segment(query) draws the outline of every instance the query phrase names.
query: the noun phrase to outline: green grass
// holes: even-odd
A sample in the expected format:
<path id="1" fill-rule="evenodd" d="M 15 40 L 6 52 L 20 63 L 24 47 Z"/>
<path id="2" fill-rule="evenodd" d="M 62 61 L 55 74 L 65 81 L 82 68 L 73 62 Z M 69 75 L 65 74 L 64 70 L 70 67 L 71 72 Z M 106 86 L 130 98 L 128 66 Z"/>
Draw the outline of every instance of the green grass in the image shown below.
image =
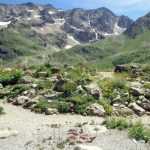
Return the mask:
<path id="1" fill-rule="evenodd" d="M 128 130 L 128 133 L 129 137 L 133 138 L 137 140 L 144 140 L 146 142 L 150 141 L 150 128 L 145 127 L 141 122 L 136 122 L 134 123 L 130 121 L 125 118 L 121 117 L 108 117 L 104 122 L 104 123 L 108 129 L 115 129 L 124 130 Z"/>
<path id="2" fill-rule="evenodd" d="M 119 64 L 134 63 L 142 63 L 142 64 L 146 63 L 150 63 L 150 31 L 147 30 L 147 31 L 141 34 L 135 38 L 131 38 L 125 35 L 121 35 L 116 37 L 111 37 L 99 42 L 94 43 L 80 46 L 76 46 L 71 49 L 66 51 L 62 51 L 54 54 L 52 58 L 52 61 L 58 61 L 62 63 L 63 64 L 68 63 L 72 64 L 81 63 L 85 63 L 89 64 L 94 67 L 97 67 L 101 69 L 107 69 L 111 68 L 115 65 Z"/>
<path id="3" fill-rule="evenodd" d="M 150 141 L 150 129 L 145 127 L 144 126 L 141 122 L 137 122 L 130 128 L 129 129 L 129 136 L 136 139 L 137 140 L 143 140 L 147 142 Z"/>
<path id="4" fill-rule="evenodd" d="M 22 77 L 22 73 L 21 70 L 15 69 L 13 69 L 9 70 L 0 68 L 0 83 L 4 86 L 11 84 L 16 84 L 18 80 Z"/>
<path id="5" fill-rule="evenodd" d="M 104 123 L 108 129 L 117 129 L 121 130 L 129 128 L 132 124 L 130 123 L 132 122 L 130 122 L 126 119 L 122 117 L 108 117 L 104 122 Z"/>

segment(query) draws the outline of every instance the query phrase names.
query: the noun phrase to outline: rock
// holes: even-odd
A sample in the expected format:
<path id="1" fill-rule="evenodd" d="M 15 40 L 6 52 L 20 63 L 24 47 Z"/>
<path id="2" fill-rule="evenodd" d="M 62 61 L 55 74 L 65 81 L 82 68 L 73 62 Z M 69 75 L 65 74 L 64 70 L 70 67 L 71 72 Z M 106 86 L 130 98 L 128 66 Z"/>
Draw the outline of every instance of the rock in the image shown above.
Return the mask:
<path id="1" fill-rule="evenodd" d="M 32 84 L 31 87 L 36 89 L 37 87 L 38 89 L 38 85 L 36 84 Z"/>
<path id="2" fill-rule="evenodd" d="M 139 96 L 144 95 L 144 90 L 140 88 L 131 87 L 130 89 L 130 93 L 134 96 Z"/>
<path id="3" fill-rule="evenodd" d="M 36 90 L 34 89 L 29 89 L 31 90 L 25 91 L 24 90 L 23 95 L 31 98 L 32 97 L 36 96 Z"/>
<path id="4" fill-rule="evenodd" d="M 57 76 L 55 76 L 57 75 L 53 76 L 49 78 L 46 78 L 50 81 L 53 82 L 57 82 L 58 80 Z"/>
<path id="5" fill-rule="evenodd" d="M 87 107 L 86 112 L 88 115 L 93 115 L 101 117 L 104 117 L 106 112 L 105 111 L 102 105 L 100 105 L 96 103 L 93 104 Z"/>
<path id="6" fill-rule="evenodd" d="M 10 91 L 8 89 L 2 88 L 4 89 L 0 89 L 0 98 L 2 98 L 10 94 Z"/>
<path id="7" fill-rule="evenodd" d="M 19 83 L 25 84 L 29 84 L 32 83 L 33 80 L 31 76 L 23 76 L 19 81 Z"/>
<path id="8" fill-rule="evenodd" d="M 54 67 L 52 68 L 51 69 L 52 74 L 55 74 L 60 72 L 61 71 L 60 68 Z"/>
<path id="9" fill-rule="evenodd" d="M 145 114 L 145 110 L 141 107 L 135 103 L 131 103 L 130 105 L 129 103 L 129 106 L 132 110 L 133 108 L 133 110 L 137 115 L 141 116 Z"/>
<path id="10" fill-rule="evenodd" d="M 84 88 L 86 91 L 97 99 L 99 99 L 102 95 L 102 93 L 99 87 L 96 83 L 91 83 L 91 84 L 84 86 Z"/>
<path id="11" fill-rule="evenodd" d="M 150 99 L 150 89 L 146 89 L 144 94 L 147 99 Z"/>
<path id="12" fill-rule="evenodd" d="M 32 101 L 29 101 L 23 104 L 23 108 L 30 109 L 32 109 L 37 103 L 38 102 L 34 100 L 30 100 Z"/>
<path id="13" fill-rule="evenodd" d="M 48 115 L 58 114 L 58 110 L 54 108 L 48 108 L 45 110 L 45 114 Z"/>
<path id="14" fill-rule="evenodd" d="M 127 72 L 128 71 L 128 67 L 125 65 L 117 65 L 114 70 L 114 72 L 119 72 L 119 73 L 123 72 Z"/>
<path id="15" fill-rule="evenodd" d="M 61 79 L 58 81 L 57 81 L 54 87 L 54 91 L 61 92 L 63 92 L 64 91 L 63 86 L 66 82 L 65 80 Z"/>
<path id="16" fill-rule="evenodd" d="M 140 106 L 145 110 L 150 112 L 150 101 L 148 99 L 144 98 L 143 97 L 142 101 L 139 101 L 138 104 Z"/>
<path id="17" fill-rule="evenodd" d="M 12 136 L 17 136 L 18 135 L 18 131 L 10 129 L 0 129 L 0 139 L 4 139 Z"/>
<path id="18" fill-rule="evenodd" d="M 142 88 L 143 85 L 139 82 L 130 82 L 130 86 L 134 88 Z"/>
<path id="19" fill-rule="evenodd" d="M 48 73 L 46 72 L 38 72 L 38 77 L 48 77 Z"/>
<path id="20" fill-rule="evenodd" d="M 84 90 L 80 84 L 78 87 L 77 85 L 77 90 L 79 93 L 83 93 L 84 91 Z"/>
<path id="21" fill-rule="evenodd" d="M 112 105 L 114 106 L 113 109 L 112 115 L 119 116 L 123 116 L 124 117 L 129 116 L 134 114 L 133 110 L 125 106 L 124 107 L 120 107 L 120 105 L 116 106 L 118 105 Z"/>
<path id="22" fill-rule="evenodd" d="M 3 89 L 3 86 L 0 82 L 0 89 Z"/>
<path id="23" fill-rule="evenodd" d="M 82 145 L 78 145 L 74 147 L 74 150 L 102 150 L 102 149 L 96 146 Z"/>
<path id="24" fill-rule="evenodd" d="M 63 94 L 62 92 L 58 92 L 48 95 L 44 95 L 45 98 L 48 99 L 52 100 L 57 98 Z"/>
<path id="25" fill-rule="evenodd" d="M 17 97 L 15 101 L 14 100 L 13 104 L 18 105 L 22 105 L 27 102 L 31 101 L 31 99 L 26 96 L 20 96 L 18 97 Z"/>

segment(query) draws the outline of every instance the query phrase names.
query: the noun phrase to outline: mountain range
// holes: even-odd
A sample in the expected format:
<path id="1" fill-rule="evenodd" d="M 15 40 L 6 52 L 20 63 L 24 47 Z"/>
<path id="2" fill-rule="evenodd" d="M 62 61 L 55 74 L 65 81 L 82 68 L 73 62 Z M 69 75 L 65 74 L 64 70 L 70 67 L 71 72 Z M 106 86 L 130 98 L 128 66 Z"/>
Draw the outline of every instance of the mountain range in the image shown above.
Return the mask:
<path id="1" fill-rule="evenodd" d="M 58 9 L 49 4 L 47 5 L 38 5 L 31 3 L 23 3 L 25 4 L 12 5 L 0 4 L 0 59 L 4 61 L 25 56 L 36 56 L 38 59 L 47 57 L 51 58 L 57 55 L 59 58 L 62 53 L 71 53 L 72 49 L 75 50 L 78 55 L 81 51 L 76 50 L 85 50 L 81 52 L 85 57 L 85 54 L 90 55 L 97 61 L 97 56 L 103 55 L 103 53 L 116 54 L 117 49 L 120 45 L 109 53 L 109 52 L 110 48 L 104 49 L 102 54 L 99 49 L 95 48 L 95 49 L 91 46 L 98 42 L 102 50 L 101 44 L 114 38 L 119 41 L 121 40 L 120 37 L 125 36 L 124 40 L 125 39 L 133 39 L 142 34 L 146 31 L 150 29 L 150 13 L 140 18 L 135 21 L 126 16 L 118 16 L 108 9 L 103 7 L 102 8 L 87 10 L 81 8 L 77 8 L 69 10 L 63 11 L 65 10 Z M 90 54 L 88 53 L 89 49 L 86 51 L 90 43 Z M 97 49 L 96 56 L 92 54 Z M 75 48 L 71 48 L 77 45 L 80 45 Z M 113 47 L 115 45 L 110 45 Z M 68 49 L 67 51 L 64 49 Z M 82 55 L 79 56 L 82 57 Z"/>

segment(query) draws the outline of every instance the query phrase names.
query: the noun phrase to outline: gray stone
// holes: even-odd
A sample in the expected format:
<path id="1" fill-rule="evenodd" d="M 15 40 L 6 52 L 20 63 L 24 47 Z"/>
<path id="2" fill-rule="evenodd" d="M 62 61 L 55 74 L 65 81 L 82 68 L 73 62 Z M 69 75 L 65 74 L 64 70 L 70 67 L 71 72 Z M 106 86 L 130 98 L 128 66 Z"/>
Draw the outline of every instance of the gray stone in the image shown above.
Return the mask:
<path id="1" fill-rule="evenodd" d="M 31 101 L 31 99 L 29 97 L 25 96 L 21 96 L 17 97 L 15 101 L 14 100 L 13 104 L 18 105 L 22 105 L 27 102 Z"/>
<path id="2" fill-rule="evenodd" d="M 38 76 L 41 77 L 48 77 L 48 73 L 46 72 L 38 72 Z"/>
<path id="3" fill-rule="evenodd" d="M 0 82 L 0 89 L 3 89 L 3 86 Z"/>
<path id="4" fill-rule="evenodd" d="M 45 114 L 48 115 L 58 114 L 58 110 L 54 108 L 48 108 L 45 110 Z"/>
<path id="5" fill-rule="evenodd" d="M 145 114 L 145 110 L 141 107 L 135 103 L 131 103 L 129 106 L 137 115 L 141 116 Z"/>
<path id="6" fill-rule="evenodd" d="M 84 89 L 90 94 L 96 98 L 99 99 L 102 95 L 101 89 L 99 87 L 96 83 L 91 83 L 91 84 L 84 86 Z"/>
<path id="7" fill-rule="evenodd" d="M 114 72 L 119 72 L 119 73 L 123 72 L 127 72 L 128 71 L 128 67 L 125 65 L 117 65 L 115 68 Z"/>
<path id="8" fill-rule="evenodd" d="M 32 83 L 33 80 L 31 76 L 24 76 L 20 79 L 19 83 L 28 84 Z"/>
<path id="9" fill-rule="evenodd" d="M 135 96 L 139 96 L 144 95 L 144 90 L 140 88 L 131 87 L 130 90 L 132 95 Z"/>
<path id="10" fill-rule="evenodd" d="M 133 110 L 125 106 L 123 107 L 118 106 L 114 106 L 113 109 L 112 115 L 119 116 L 123 116 L 124 117 L 129 116 L 134 114 L 134 112 L 132 111 Z"/>
<path id="11" fill-rule="evenodd" d="M 93 115 L 102 117 L 105 116 L 105 112 L 106 113 L 102 105 L 100 105 L 96 103 L 93 104 L 88 107 L 87 106 L 86 113 L 89 115 Z"/>
<path id="12" fill-rule="evenodd" d="M 144 94 L 147 99 L 150 99 L 150 89 L 146 89 Z"/>

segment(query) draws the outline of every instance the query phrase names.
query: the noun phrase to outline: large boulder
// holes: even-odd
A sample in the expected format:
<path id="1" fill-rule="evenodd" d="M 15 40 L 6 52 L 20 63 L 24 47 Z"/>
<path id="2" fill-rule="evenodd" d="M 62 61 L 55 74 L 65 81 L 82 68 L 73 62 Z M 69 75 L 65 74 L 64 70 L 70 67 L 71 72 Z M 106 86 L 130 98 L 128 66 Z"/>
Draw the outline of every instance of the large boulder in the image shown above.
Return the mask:
<path id="1" fill-rule="evenodd" d="M 104 117 L 106 112 L 105 111 L 102 105 L 100 105 L 96 103 L 95 103 L 91 105 L 86 108 L 86 112 L 88 115 L 92 115 L 102 117 Z"/>
<path id="2" fill-rule="evenodd" d="M 65 91 L 64 90 L 64 88 L 63 87 L 66 82 L 65 80 L 61 79 L 58 81 L 57 81 L 54 87 L 54 91 L 61 92 Z"/>
<path id="3" fill-rule="evenodd" d="M 131 87 L 130 89 L 130 93 L 134 96 L 139 96 L 144 95 L 144 90 L 141 88 Z"/>
<path id="4" fill-rule="evenodd" d="M 102 95 L 101 89 L 99 87 L 96 83 L 91 83 L 91 84 L 84 86 L 84 88 L 86 91 L 97 99 L 99 99 Z"/>
<path id="5" fill-rule="evenodd" d="M 74 150 L 103 150 L 99 147 L 95 146 L 84 145 L 80 144 L 82 145 L 78 145 L 74 147 Z"/>
<path id="6" fill-rule="evenodd" d="M 135 103 L 131 103 L 129 106 L 137 115 L 141 116 L 145 114 L 145 110 L 141 107 Z"/>
<path id="7" fill-rule="evenodd" d="M 119 73 L 123 72 L 127 72 L 128 71 L 128 67 L 125 65 L 117 65 L 114 70 L 114 72 L 119 72 Z"/>

